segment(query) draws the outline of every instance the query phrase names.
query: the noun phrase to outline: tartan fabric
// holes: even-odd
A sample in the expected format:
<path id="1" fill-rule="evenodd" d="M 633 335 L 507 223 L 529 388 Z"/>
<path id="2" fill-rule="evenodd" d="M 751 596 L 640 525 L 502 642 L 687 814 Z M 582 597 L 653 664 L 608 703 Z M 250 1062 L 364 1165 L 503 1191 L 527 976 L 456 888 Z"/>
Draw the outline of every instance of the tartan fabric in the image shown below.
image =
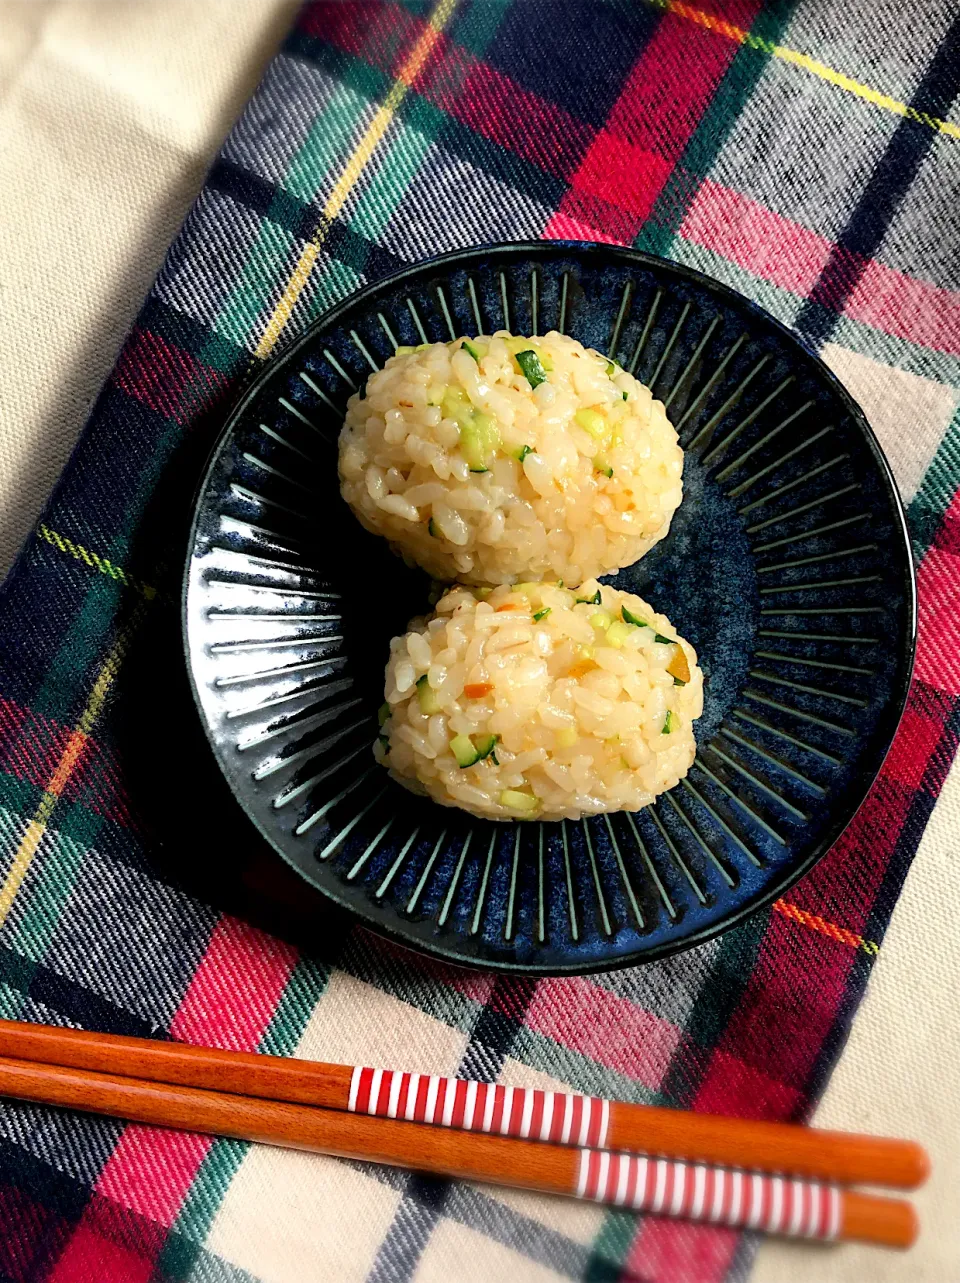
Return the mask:
<path id="1" fill-rule="evenodd" d="M 945 10 L 879 3 L 643 0 L 316 0 L 308 5 L 220 154 L 98 401 L 75 455 L 4 588 L 0 617 L 0 1016 L 546 1086 L 733 1114 L 798 1120 L 809 1113 L 843 1044 L 907 870 L 956 750 L 960 731 L 960 286 L 955 217 L 960 185 L 960 21 Z M 427 255 L 481 240 L 580 237 L 633 244 L 702 269 L 753 297 L 816 346 L 864 404 L 891 457 L 906 500 L 919 568 L 920 638 L 916 676 L 901 731 L 867 802 L 836 848 L 786 899 L 717 940 L 661 964 L 590 978 L 536 981 L 456 971 L 392 948 L 338 915 L 285 874 L 239 822 L 200 744 L 176 659 L 178 577 L 191 495 L 228 398 L 247 374 L 353 287 Z M 0 1108 L 0 1278 L 33 1283 L 289 1280 L 617 1280 L 711 1283 L 745 1276 L 754 1248 L 751 1236 L 4 1102 Z"/>

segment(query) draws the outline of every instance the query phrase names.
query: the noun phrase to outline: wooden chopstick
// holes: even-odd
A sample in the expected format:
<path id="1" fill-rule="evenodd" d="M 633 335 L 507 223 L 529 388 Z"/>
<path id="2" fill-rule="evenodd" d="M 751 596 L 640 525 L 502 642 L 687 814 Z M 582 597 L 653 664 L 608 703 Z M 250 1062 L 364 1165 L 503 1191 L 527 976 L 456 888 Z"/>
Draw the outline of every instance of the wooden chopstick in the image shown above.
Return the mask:
<path id="1" fill-rule="evenodd" d="M 912 1206 L 903 1200 L 879 1198 L 813 1182 L 713 1168 L 452 1129 L 178 1085 L 0 1057 L 0 1095 L 158 1125 L 411 1168 L 430 1173 L 583 1198 L 607 1204 L 809 1238 L 853 1239 L 896 1247 L 908 1247 L 917 1237 L 917 1221 Z"/>
<path id="2" fill-rule="evenodd" d="M 595 1148 L 654 1155 L 849 1184 L 860 1183 L 897 1188 L 915 1188 L 927 1178 L 930 1164 L 924 1148 L 910 1141 L 812 1129 L 801 1126 L 713 1116 L 571 1095 L 473 1084 L 460 1080 L 369 1069 L 5 1021 L 0 1021 L 0 1055 L 248 1096 L 320 1106 L 326 1109 L 383 1116 Z"/>

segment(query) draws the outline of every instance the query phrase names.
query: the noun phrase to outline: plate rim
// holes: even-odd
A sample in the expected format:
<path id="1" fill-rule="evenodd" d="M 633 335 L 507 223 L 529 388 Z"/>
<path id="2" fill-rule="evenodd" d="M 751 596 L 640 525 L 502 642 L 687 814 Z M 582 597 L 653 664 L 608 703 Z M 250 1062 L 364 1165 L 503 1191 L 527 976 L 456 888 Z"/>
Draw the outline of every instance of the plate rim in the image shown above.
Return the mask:
<path id="1" fill-rule="evenodd" d="M 192 700 L 213 759 L 239 808 L 265 841 L 295 873 L 368 930 L 398 946 L 462 969 L 543 977 L 599 974 L 660 961 L 703 944 L 736 928 L 788 892 L 825 857 L 855 820 L 881 772 L 903 718 L 915 669 L 918 622 L 916 566 L 904 506 L 888 460 L 862 408 L 820 355 L 795 331 L 738 290 L 690 266 L 630 247 L 602 242 L 567 240 L 533 240 L 478 244 L 424 259 L 361 286 L 324 311 L 288 346 L 241 379 L 235 394 L 223 409 L 223 424 L 210 450 L 194 492 L 181 581 L 180 608 L 181 644 Z M 220 754 L 202 704 L 191 659 L 187 603 L 202 498 L 223 451 L 243 413 L 265 385 L 313 339 L 316 333 L 336 323 L 341 314 L 380 292 L 433 269 L 444 269 L 479 257 L 507 259 L 542 253 L 600 258 L 611 255 L 639 268 L 665 269 L 746 309 L 804 352 L 841 401 L 863 435 L 882 476 L 905 553 L 904 591 L 907 619 L 904 653 L 899 656 L 893 696 L 883 714 L 888 740 L 874 763 L 860 769 L 851 784 L 857 801 L 841 823 L 831 825 L 801 863 L 719 921 L 702 927 L 680 940 L 667 941 L 642 953 L 561 965 L 527 965 L 507 960 L 470 960 L 440 943 L 415 941 L 389 925 L 373 919 L 314 880 L 280 847 L 246 806 Z"/>

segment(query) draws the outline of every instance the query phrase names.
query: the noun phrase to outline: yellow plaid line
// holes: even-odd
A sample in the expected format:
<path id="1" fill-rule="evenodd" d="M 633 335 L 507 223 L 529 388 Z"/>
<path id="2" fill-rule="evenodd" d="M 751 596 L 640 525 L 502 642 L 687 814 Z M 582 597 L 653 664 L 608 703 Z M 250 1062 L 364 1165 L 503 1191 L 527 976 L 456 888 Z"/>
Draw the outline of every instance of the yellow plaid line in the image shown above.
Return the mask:
<path id="1" fill-rule="evenodd" d="M 348 160 L 323 209 L 321 225 L 311 242 L 303 250 L 284 291 L 268 321 L 256 350 L 256 356 L 262 360 L 270 354 L 290 316 L 297 301 L 310 276 L 331 223 L 341 211 L 348 197 L 376 150 L 411 86 L 416 80 L 440 37 L 456 6 L 456 0 L 440 0 L 432 12 L 424 30 L 401 67 L 396 80 Z"/>
<path id="2" fill-rule="evenodd" d="M 946 135 L 960 138 L 960 126 L 929 115 L 846 75 L 807 55 L 764 39 L 681 0 L 646 0 L 647 3 L 697 24 L 735 42 L 757 50 L 777 59 L 800 67 L 814 75 L 874 105 L 925 125 Z"/>
<path id="3" fill-rule="evenodd" d="M 41 523 L 37 530 L 38 536 L 57 549 L 103 574 L 138 592 L 147 600 L 153 600 L 157 594 L 157 589 L 144 583 L 116 564 L 53 530 Z"/>
<path id="4" fill-rule="evenodd" d="M 80 719 L 69 737 L 55 768 L 48 781 L 36 811 L 26 828 L 0 890 L 0 927 L 4 923 L 33 861 L 56 805 L 80 760 L 93 727 L 101 712 L 125 651 L 132 629 L 127 629 L 115 642 L 102 665 Z"/>

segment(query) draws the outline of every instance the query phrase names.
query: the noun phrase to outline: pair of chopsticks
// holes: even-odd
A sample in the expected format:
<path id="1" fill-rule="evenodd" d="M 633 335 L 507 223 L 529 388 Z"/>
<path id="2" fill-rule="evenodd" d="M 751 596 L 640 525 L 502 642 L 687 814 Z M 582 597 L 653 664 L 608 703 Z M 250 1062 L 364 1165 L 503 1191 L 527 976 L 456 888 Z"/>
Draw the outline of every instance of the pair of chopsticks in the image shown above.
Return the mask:
<path id="1" fill-rule="evenodd" d="M 565 1195 L 665 1215 L 814 1239 L 852 1239 L 906 1248 L 916 1239 L 918 1221 L 910 1203 L 841 1188 L 854 1182 L 908 1189 L 923 1183 L 930 1167 L 925 1151 L 913 1142 L 683 1112 L 562 1093 L 220 1050 L 0 1020 L 0 1095 L 146 1123 L 382 1163 L 436 1174 Z"/>

